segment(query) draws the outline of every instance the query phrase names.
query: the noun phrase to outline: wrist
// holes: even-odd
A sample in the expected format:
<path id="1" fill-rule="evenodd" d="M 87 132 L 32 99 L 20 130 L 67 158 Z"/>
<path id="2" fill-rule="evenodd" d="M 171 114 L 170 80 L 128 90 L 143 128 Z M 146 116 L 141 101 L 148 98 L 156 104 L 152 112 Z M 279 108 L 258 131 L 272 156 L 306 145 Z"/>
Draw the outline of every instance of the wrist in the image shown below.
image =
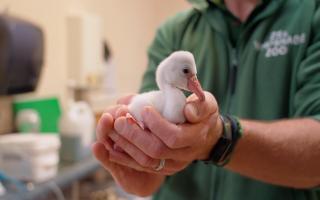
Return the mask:
<path id="1" fill-rule="evenodd" d="M 213 123 L 209 125 L 212 127 L 208 130 L 207 137 L 207 142 L 204 149 L 204 153 L 201 154 L 203 155 L 199 157 L 198 160 L 207 160 L 209 157 L 213 147 L 217 142 L 223 133 L 223 123 L 221 119 L 219 114 L 217 114 L 217 116 Z"/>
<path id="2" fill-rule="evenodd" d="M 222 132 L 220 136 L 212 147 L 209 155 L 205 162 L 208 163 L 214 164 L 218 166 L 223 166 L 228 163 L 232 154 L 233 150 L 242 134 L 242 128 L 240 122 L 237 117 L 229 116 L 230 115 L 222 116 L 222 115 L 219 117 L 223 128 L 222 127 Z"/>

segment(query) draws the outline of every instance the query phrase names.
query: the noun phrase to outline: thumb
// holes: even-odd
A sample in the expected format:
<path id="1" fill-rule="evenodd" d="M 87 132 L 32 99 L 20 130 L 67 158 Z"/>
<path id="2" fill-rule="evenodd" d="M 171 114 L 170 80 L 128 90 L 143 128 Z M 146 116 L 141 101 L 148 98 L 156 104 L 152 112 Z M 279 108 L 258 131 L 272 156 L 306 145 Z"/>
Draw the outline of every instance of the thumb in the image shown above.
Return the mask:
<path id="1" fill-rule="evenodd" d="M 205 92 L 205 101 L 201 101 L 197 98 L 194 97 L 194 93 L 187 98 L 187 102 L 184 109 L 184 114 L 188 122 L 193 123 L 198 123 L 209 117 L 209 115 L 214 114 L 212 113 L 218 112 L 218 106 L 216 100 L 212 94 L 208 92 Z"/>

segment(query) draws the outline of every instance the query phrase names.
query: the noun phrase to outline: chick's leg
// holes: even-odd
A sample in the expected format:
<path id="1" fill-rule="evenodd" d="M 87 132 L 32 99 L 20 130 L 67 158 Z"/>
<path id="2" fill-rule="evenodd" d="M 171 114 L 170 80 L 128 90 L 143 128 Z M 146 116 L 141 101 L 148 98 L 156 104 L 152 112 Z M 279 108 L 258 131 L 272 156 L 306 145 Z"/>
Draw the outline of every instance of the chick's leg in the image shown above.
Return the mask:
<path id="1" fill-rule="evenodd" d="M 145 130 L 145 124 L 144 126 L 143 122 L 138 121 L 129 113 L 126 114 L 126 118 L 127 118 L 129 122 L 137 124 L 142 130 Z"/>

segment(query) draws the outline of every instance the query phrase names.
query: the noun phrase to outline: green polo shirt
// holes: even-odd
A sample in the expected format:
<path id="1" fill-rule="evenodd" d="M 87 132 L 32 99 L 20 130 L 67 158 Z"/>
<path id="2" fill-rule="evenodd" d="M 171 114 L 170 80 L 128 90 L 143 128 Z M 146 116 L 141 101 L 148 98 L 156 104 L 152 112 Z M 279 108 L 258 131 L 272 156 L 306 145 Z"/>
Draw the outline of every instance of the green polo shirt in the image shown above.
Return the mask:
<path id="1" fill-rule="evenodd" d="M 186 50 L 191 52 L 195 55 L 199 79 L 204 89 L 211 92 L 217 99 L 221 112 L 231 114 L 243 118 L 261 120 L 275 120 L 285 118 L 310 117 L 320 121 L 320 1 L 314 0 L 264 0 L 256 8 L 245 23 L 241 23 L 225 9 L 221 3 L 210 2 L 203 0 L 190 0 L 194 8 L 176 15 L 161 25 L 148 51 L 149 61 L 148 67 L 144 75 L 141 91 L 147 91 L 156 89 L 155 72 L 157 65 L 172 52 L 178 50 Z M 154 197 L 158 200 L 204 200 L 208 199 L 221 200 L 311 200 L 320 199 L 316 189 L 297 189 L 270 184 L 252 179 L 224 169 L 198 162 L 190 165 L 187 169 L 167 178 L 164 184 Z"/>

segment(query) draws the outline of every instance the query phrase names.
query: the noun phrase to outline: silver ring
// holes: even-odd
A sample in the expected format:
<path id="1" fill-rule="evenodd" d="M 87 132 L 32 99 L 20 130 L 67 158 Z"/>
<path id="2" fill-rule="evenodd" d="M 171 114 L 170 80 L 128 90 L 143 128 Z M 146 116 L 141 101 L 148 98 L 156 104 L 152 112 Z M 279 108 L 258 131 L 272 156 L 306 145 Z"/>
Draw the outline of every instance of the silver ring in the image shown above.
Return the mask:
<path id="1" fill-rule="evenodd" d="M 163 169 L 165 166 L 165 159 L 161 159 L 158 166 L 153 170 L 158 171 L 159 171 Z"/>

